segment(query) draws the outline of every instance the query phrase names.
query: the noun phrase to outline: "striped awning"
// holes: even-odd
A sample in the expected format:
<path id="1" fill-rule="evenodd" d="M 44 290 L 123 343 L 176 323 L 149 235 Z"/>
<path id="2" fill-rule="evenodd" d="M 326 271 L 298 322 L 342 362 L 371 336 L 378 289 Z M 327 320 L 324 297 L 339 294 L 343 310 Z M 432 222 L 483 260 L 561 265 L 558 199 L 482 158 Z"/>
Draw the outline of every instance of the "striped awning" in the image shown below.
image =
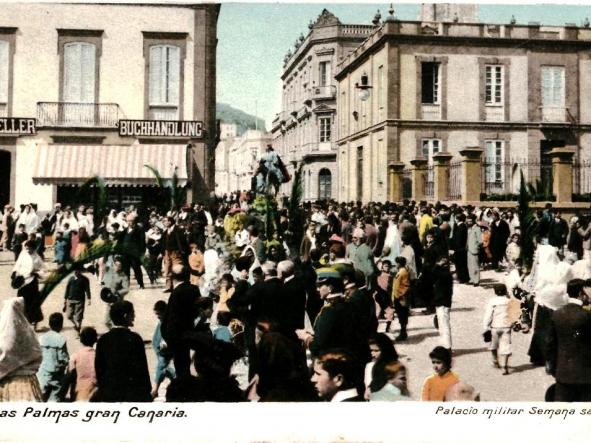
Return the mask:
<path id="1" fill-rule="evenodd" d="M 93 176 L 102 177 L 108 186 L 156 186 L 156 179 L 154 173 L 144 166 L 148 165 L 158 171 L 165 184 L 169 184 L 176 168 L 179 185 L 184 186 L 188 181 L 187 168 L 187 146 L 183 144 L 158 144 L 148 145 L 144 144 L 128 145 L 71 145 L 43 144 L 37 146 L 36 160 L 33 183 L 41 184 L 80 185 Z"/>

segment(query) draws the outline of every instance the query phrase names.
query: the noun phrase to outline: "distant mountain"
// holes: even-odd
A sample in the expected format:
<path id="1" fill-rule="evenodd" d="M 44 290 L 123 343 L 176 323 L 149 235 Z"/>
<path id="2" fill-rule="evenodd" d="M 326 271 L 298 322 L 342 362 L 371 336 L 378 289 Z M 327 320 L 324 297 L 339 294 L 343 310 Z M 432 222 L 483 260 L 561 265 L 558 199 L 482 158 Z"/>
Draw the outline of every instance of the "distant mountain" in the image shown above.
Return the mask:
<path id="1" fill-rule="evenodd" d="M 247 129 L 254 129 L 258 126 L 258 130 L 266 130 L 264 119 L 258 118 L 243 111 L 232 107 L 230 105 L 223 103 L 216 103 L 216 119 L 220 120 L 224 123 L 236 123 L 238 135 L 242 135 Z"/>

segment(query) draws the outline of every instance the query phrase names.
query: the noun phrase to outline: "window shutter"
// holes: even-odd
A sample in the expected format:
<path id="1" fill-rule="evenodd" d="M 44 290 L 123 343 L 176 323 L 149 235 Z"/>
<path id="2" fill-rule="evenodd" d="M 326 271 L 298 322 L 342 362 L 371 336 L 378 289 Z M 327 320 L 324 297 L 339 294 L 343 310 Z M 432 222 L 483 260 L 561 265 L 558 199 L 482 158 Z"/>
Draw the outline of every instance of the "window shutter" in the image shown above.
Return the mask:
<path id="1" fill-rule="evenodd" d="M 95 103 L 95 64 L 96 50 L 95 45 L 83 43 L 81 45 L 81 91 L 80 102 L 87 103 Z"/>
<path id="2" fill-rule="evenodd" d="M 542 70 L 542 102 L 544 106 L 548 106 L 552 105 L 552 79 L 551 68 L 543 67 Z"/>
<path id="3" fill-rule="evenodd" d="M 150 105 L 155 105 L 163 103 L 161 91 L 163 83 L 162 74 L 162 61 L 163 59 L 162 54 L 164 47 L 160 46 L 153 46 L 150 48 L 149 71 L 149 101 Z"/>
<path id="4" fill-rule="evenodd" d="M 81 79 L 82 75 L 81 70 L 81 46 L 78 42 L 64 45 L 64 68 L 63 91 L 63 98 L 65 102 L 79 102 L 81 99 Z"/>
<path id="5" fill-rule="evenodd" d="M 172 46 L 167 47 L 168 57 L 168 85 L 167 104 L 175 105 L 179 104 L 180 71 L 180 47 Z"/>
<path id="6" fill-rule="evenodd" d="M 0 41 L 0 103 L 8 103 L 8 85 L 9 63 L 9 46 L 8 42 L 4 41 Z"/>

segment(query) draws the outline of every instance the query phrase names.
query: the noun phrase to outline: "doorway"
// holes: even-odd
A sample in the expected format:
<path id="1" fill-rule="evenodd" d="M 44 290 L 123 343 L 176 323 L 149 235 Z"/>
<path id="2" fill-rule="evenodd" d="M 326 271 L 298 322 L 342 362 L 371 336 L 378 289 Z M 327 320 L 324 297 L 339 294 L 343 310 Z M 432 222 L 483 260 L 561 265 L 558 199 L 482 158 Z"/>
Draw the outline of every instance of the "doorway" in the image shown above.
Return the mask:
<path id="1" fill-rule="evenodd" d="M 11 153 L 7 151 L 0 150 L 0 208 L 3 208 L 5 205 L 10 203 L 11 183 Z"/>

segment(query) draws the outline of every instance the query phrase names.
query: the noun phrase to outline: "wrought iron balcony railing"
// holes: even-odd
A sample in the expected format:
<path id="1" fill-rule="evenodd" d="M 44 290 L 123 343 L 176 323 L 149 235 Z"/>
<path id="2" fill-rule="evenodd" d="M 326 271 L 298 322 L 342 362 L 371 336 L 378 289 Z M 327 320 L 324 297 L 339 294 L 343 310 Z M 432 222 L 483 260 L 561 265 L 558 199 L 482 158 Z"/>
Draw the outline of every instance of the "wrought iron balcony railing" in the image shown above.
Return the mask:
<path id="1" fill-rule="evenodd" d="M 115 103 L 83 103 L 61 102 L 37 102 L 37 116 L 39 126 L 52 127 L 78 127 L 101 128 L 113 128 L 117 127 L 118 121 L 122 116 L 120 110 L 119 105 Z"/>

